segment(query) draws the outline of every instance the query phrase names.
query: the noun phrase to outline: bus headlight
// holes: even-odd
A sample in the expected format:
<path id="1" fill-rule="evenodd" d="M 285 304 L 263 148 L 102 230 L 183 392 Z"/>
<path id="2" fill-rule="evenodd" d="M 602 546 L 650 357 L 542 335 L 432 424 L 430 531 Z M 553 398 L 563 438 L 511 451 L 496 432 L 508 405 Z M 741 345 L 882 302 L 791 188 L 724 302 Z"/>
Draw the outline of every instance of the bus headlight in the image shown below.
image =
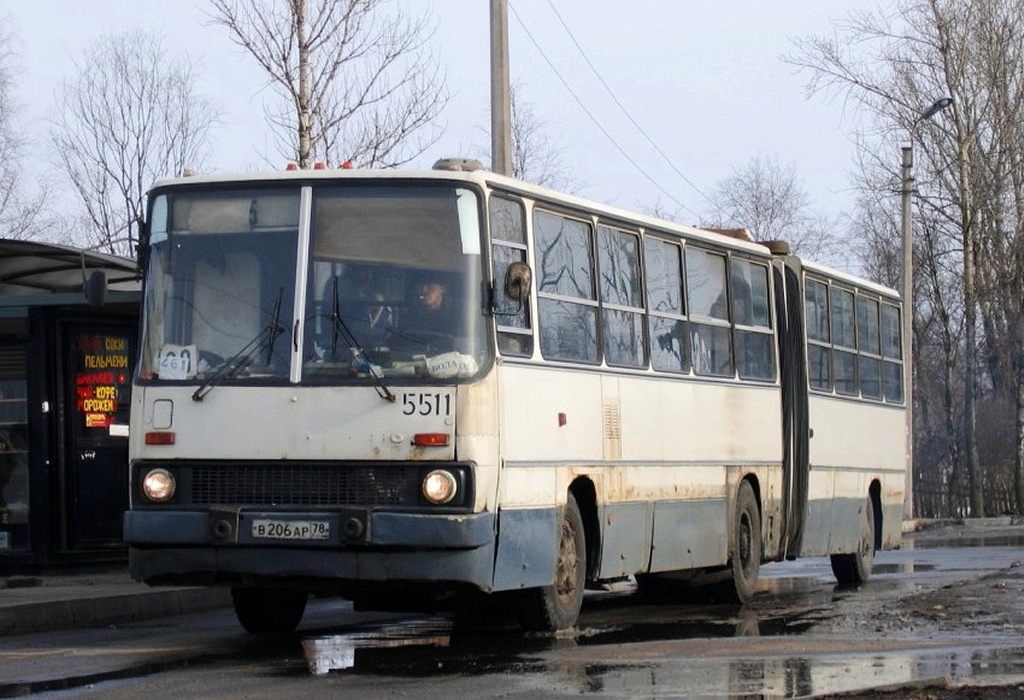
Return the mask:
<path id="1" fill-rule="evenodd" d="M 441 505 L 451 502 L 458 493 L 458 482 L 454 474 L 446 470 L 433 470 L 426 474 L 422 482 L 422 492 L 425 499 L 431 503 Z"/>
<path id="2" fill-rule="evenodd" d="M 168 471 L 164 469 L 154 469 L 147 473 L 142 481 L 142 491 L 149 500 L 158 503 L 166 502 L 172 498 L 176 489 L 176 484 L 173 475 Z"/>

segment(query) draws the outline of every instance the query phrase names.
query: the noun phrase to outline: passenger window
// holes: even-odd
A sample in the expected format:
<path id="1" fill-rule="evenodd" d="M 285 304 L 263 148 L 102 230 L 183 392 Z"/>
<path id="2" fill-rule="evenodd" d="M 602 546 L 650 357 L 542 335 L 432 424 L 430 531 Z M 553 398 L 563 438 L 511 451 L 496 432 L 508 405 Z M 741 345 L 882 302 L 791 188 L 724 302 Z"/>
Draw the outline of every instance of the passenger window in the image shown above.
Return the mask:
<path id="1" fill-rule="evenodd" d="M 526 262 L 527 256 L 524 209 L 520 202 L 493 196 L 488 203 L 492 243 L 493 282 L 495 290 L 494 300 L 498 331 L 498 349 L 502 354 L 517 356 L 531 356 L 533 352 L 533 339 L 529 298 L 520 302 L 506 298 L 503 291 L 507 270 L 512 262 Z"/>
<path id="2" fill-rule="evenodd" d="M 859 370 L 860 390 L 862 397 L 874 399 L 882 399 L 882 366 L 879 358 L 880 350 L 879 321 L 879 302 L 874 299 L 858 295 L 857 300 L 857 329 L 859 354 Z"/>
<path id="3" fill-rule="evenodd" d="M 725 256 L 708 252 L 698 248 L 689 247 L 686 251 L 685 261 L 686 267 L 687 298 L 691 316 L 700 316 L 722 320 L 728 320 L 728 311 L 725 272 Z"/>
<path id="4" fill-rule="evenodd" d="M 811 388 L 830 392 L 832 386 L 832 371 L 828 303 L 828 285 L 814 279 L 807 279 L 805 291 L 805 305 L 806 327 L 808 342 L 808 380 Z"/>
<path id="5" fill-rule="evenodd" d="M 842 351 L 836 349 L 833 353 L 833 371 L 835 390 L 839 393 L 850 395 L 856 395 L 857 391 L 856 372 L 856 364 L 857 357 L 855 353 Z"/>
<path id="6" fill-rule="evenodd" d="M 835 345 L 851 349 L 856 349 L 855 334 L 854 307 L 854 297 L 853 292 L 834 287 L 831 291 L 831 326 Z"/>
<path id="7" fill-rule="evenodd" d="M 808 345 L 808 378 L 811 388 L 827 391 L 831 390 L 831 349 L 825 345 Z"/>
<path id="8" fill-rule="evenodd" d="M 728 322 L 728 303 L 726 287 L 726 256 L 688 246 L 685 256 L 687 295 L 690 319 L 691 358 L 694 370 L 699 374 L 717 376 L 733 376 L 734 372 L 731 348 L 732 338 Z"/>
<path id="9" fill-rule="evenodd" d="M 775 347 L 769 311 L 768 270 L 767 266 L 733 258 L 730 264 L 732 292 L 731 299 L 732 320 L 735 328 L 736 364 L 739 378 L 761 380 L 775 380 Z"/>
<path id="10" fill-rule="evenodd" d="M 828 310 L 827 284 L 813 280 L 808 280 L 806 287 L 805 302 L 805 308 L 807 335 L 809 339 L 824 342 L 830 342 Z"/>
<path id="11" fill-rule="evenodd" d="M 541 352 L 546 358 L 598 363 L 597 322 L 597 309 L 591 253 L 592 227 L 585 222 L 564 217 L 537 209 L 534 215 L 534 228 L 536 243 Z"/>
<path id="12" fill-rule="evenodd" d="M 857 296 L 857 312 L 858 350 L 872 354 L 880 354 L 879 321 L 879 301 L 862 296 Z"/>
<path id="13" fill-rule="evenodd" d="M 644 242 L 645 263 L 651 362 L 654 369 L 671 372 L 686 372 L 689 368 L 686 322 L 682 293 L 681 248 L 676 244 L 648 236 Z"/>
<path id="14" fill-rule="evenodd" d="M 856 345 L 854 311 L 854 295 L 852 291 L 833 287 L 830 296 L 831 318 L 831 327 L 834 346 L 832 367 L 835 390 L 841 394 L 854 395 L 858 394 Z"/>
<path id="15" fill-rule="evenodd" d="M 861 355 L 859 358 L 859 374 L 861 395 L 866 398 L 877 399 L 882 399 L 881 372 L 881 363 L 877 358 Z"/>
<path id="16" fill-rule="evenodd" d="M 893 305 L 883 303 L 881 307 L 881 337 L 883 361 L 883 393 L 886 401 L 899 402 L 904 401 L 903 388 L 903 370 L 901 346 L 902 330 L 899 308 Z"/>
<path id="17" fill-rule="evenodd" d="M 640 269 L 639 238 L 634 234 L 599 225 L 598 232 L 599 269 L 599 286 L 601 291 L 603 342 L 606 362 L 610 365 L 636 367 L 645 366 L 642 295 L 640 285 Z"/>

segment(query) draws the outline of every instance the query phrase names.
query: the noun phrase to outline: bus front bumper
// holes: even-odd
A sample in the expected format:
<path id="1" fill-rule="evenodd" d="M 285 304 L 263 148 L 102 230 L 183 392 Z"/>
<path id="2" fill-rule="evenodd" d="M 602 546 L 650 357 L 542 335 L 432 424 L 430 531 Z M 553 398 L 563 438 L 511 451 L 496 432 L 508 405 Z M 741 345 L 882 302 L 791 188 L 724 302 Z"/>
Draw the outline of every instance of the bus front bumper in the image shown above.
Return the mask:
<path id="1" fill-rule="evenodd" d="M 203 584 L 267 577 L 276 578 L 358 581 L 391 581 L 396 580 L 465 582 L 483 590 L 490 590 L 493 579 L 496 522 L 493 513 L 463 514 L 437 514 L 352 511 L 324 513 L 249 512 L 241 509 L 201 511 L 153 510 L 126 511 L 124 518 L 124 540 L 129 546 L 129 570 L 134 578 L 152 583 Z"/>

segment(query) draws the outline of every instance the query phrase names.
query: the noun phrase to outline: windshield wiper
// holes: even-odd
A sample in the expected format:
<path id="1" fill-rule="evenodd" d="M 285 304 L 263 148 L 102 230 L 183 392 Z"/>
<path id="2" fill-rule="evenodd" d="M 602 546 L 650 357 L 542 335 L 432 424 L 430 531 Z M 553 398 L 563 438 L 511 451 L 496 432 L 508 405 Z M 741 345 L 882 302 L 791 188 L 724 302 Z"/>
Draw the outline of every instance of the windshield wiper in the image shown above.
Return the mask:
<path id="1" fill-rule="evenodd" d="M 392 403 L 396 401 L 396 397 L 386 384 L 382 373 L 367 357 L 365 351 L 341 317 L 338 289 L 338 277 L 333 277 L 333 297 L 331 319 L 334 325 L 334 332 L 332 336 L 332 354 L 336 354 L 339 333 L 348 345 L 352 356 L 352 365 L 365 365 L 369 375 L 374 381 L 374 387 L 381 398 Z"/>
<path id="2" fill-rule="evenodd" d="M 285 329 L 279 325 L 280 314 L 283 292 L 283 288 L 279 287 L 272 315 L 272 320 L 266 330 L 269 334 L 267 346 L 267 354 L 265 364 L 269 366 L 272 362 L 274 345 L 277 338 Z"/>
<path id="3" fill-rule="evenodd" d="M 279 287 L 270 324 L 265 327 L 251 340 L 237 352 L 229 358 L 212 374 L 205 380 L 200 385 L 192 395 L 192 401 L 199 402 L 223 379 L 233 377 L 251 364 L 253 356 L 263 343 L 264 339 L 268 340 L 267 361 L 268 366 L 272 360 L 273 346 L 279 334 L 286 330 L 279 322 L 283 288 Z"/>

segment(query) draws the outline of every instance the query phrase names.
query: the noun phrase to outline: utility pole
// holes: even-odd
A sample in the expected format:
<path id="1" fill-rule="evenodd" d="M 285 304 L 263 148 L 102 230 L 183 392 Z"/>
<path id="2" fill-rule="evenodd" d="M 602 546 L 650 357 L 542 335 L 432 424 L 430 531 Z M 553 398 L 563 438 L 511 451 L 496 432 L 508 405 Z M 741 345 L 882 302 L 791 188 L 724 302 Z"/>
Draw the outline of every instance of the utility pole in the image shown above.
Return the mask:
<path id="1" fill-rule="evenodd" d="M 491 42 L 491 170 L 499 174 L 512 176 L 511 137 L 511 111 L 509 85 L 508 27 L 507 0 L 491 0 L 490 7 Z"/>

